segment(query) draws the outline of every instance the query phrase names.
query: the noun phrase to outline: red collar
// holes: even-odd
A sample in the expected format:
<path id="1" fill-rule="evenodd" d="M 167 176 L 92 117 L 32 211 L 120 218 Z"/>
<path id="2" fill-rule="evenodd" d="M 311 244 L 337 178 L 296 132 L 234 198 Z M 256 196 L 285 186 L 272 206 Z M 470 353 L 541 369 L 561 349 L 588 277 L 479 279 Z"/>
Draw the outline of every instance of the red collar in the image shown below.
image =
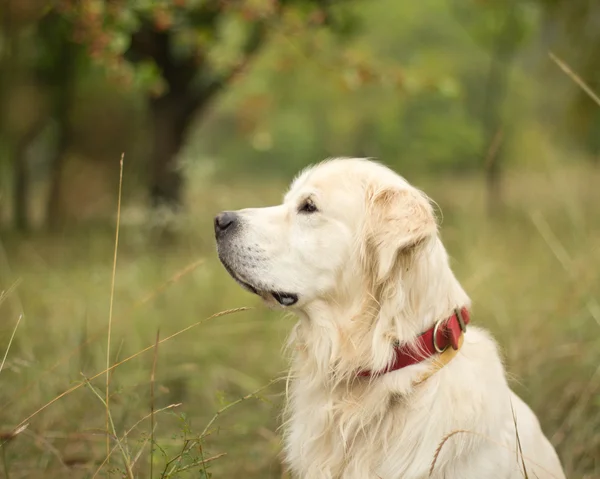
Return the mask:
<path id="1" fill-rule="evenodd" d="M 461 336 L 466 330 L 466 326 L 470 321 L 470 316 L 467 307 L 460 309 L 456 308 L 453 315 L 445 319 L 439 321 L 431 328 L 419 335 L 412 350 L 402 345 L 395 346 L 394 351 L 395 354 L 393 362 L 386 368 L 382 370 L 374 372 L 368 370 L 364 370 L 358 373 L 358 376 L 376 376 L 401 369 L 408 366 L 416 364 L 435 355 L 443 352 L 450 346 L 455 350 L 459 349 L 459 340 Z"/>

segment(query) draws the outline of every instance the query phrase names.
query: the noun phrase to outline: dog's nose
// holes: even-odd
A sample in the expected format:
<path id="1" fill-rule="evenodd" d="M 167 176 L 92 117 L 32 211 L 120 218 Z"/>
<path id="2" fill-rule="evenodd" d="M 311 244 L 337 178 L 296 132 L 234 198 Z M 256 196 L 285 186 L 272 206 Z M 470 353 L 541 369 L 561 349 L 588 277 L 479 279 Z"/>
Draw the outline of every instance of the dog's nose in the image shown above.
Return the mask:
<path id="1" fill-rule="evenodd" d="M 223 235 L 227 230 L 231 230 L 237 222 L 238 218 L 234 212 L 230 212 L 226 211 L 219 214 L 215 217 L 214 221 L 214 225 L 215 233 L 218 237 Z"/>

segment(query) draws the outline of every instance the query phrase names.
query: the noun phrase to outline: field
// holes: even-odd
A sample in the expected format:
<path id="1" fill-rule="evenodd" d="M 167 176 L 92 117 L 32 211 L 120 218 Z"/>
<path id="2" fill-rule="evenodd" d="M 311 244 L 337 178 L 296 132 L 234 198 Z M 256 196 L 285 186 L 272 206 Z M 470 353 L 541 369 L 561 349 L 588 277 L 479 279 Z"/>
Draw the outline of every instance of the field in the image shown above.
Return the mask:
<path id="1" fill-rule="evenodd" d="M 278 424 L 284 381 L 269 382 L 285 375 L 286 363 L 280 349 L 294 320 L 284 314 L 265 310 L 256 298 L 242 291 L 219 265 L 214 248 L 211 217 L 220 210 L 278 202 L 286 184 L 224 183 L 198 180 L 190 192 L 178 242 L 162 247 L 151 246 L 146 229 L 130 223 L 125 210 L 120 232 L 111 337 L 111 365 L 149 348 L 111 371 L 109 407 L 118 441 L 110 437 L 110 463 L 99 469 L 106 456 L 105 374 L 107 342 L 115 227 L 81 228 L 60 236 L 36 235 L 26 238 L 5 234 L 0 259 L 0 343 L 3 356 L 20 314 L 24 312 L 0 375 L 0 439 L 3 443 L 0 473 L 12 479 L 25 478 L 93 477 L 122 476 L 125 456 L 135 477 L 150 478 L 149 442 L 154 441 L 152 477 L 204 477 L 207 472 L 214 478 L 280 478 Z M 508 174 L 505 190 L 506 209 L 495 219 L 487 217 L 483 184 L 479 177 L 414 181 L 436 200 L 444 214 L 441 229 L 457 275 L 474 301 L 473 322 L 491 329 L 500 343 L 514 389 L 533 407 L 562 460 L 569 478 L 600 478 L 600 259 L 600 171 L 570 168 L 548 172 Z M 200 322 L 217 312 L 244 306 L 255 308 Z M 177 404 L 151 417 L 149 412 Z M 74 390 L 39 410 L 67 390 Z M 162 342 L 155 347 L 157 331 Z M 250 393 L 269 384 L 255 396 Z"/>

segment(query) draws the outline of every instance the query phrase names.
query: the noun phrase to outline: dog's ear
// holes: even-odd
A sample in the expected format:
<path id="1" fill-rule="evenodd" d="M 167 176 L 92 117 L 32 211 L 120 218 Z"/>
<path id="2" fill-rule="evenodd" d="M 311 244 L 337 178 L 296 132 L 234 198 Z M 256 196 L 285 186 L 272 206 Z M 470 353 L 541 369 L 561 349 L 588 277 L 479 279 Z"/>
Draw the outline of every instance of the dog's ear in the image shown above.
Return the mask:
<path id="1" fill-rule="evenodd" d="M 373 257 L 371 266 L 375 275 L 376 282 L 380 283 L 388 277 L 399 255 L 412 249 L 434 235 L 437 231 L 437 225 L 432 207 L 427 197 L 416 189 L 387 188 L 372 192 L 368 197 L 366 238 L 369 243 L 369 249 Z"/>

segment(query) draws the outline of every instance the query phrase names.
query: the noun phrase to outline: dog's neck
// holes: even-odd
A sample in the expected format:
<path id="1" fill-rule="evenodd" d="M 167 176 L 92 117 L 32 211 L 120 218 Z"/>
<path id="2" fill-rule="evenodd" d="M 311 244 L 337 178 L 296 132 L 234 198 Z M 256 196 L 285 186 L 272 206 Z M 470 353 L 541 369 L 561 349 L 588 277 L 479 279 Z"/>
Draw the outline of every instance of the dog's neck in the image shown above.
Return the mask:
<path id="1" fill-rule="evenodd" d="M 455 307 L 470 306 L 470 300 L 451 270 L 446 251 L 439 238 L 435 237 L 409 253 L 400 255 L 392 277 L 386 284 L 362 297 L 345 297 L 316 301 L 300 313 L 301 319 L 292 336 L 297 352 L 294 370 L 297 375 L 310 374 L 326 383 L 339 383 L 353 380 L 358 369 L 383 370 L 392 358 L 394 342 L 407 343 L 414 341 L 419 334 L 433 326 L 436 321 L 450 315 Z M 365 290 L 364 285 L 356 285 L 346 290 Z M 407 367 L 408 375 L 412 371 L 418 375 L 417 367 Z"/>

